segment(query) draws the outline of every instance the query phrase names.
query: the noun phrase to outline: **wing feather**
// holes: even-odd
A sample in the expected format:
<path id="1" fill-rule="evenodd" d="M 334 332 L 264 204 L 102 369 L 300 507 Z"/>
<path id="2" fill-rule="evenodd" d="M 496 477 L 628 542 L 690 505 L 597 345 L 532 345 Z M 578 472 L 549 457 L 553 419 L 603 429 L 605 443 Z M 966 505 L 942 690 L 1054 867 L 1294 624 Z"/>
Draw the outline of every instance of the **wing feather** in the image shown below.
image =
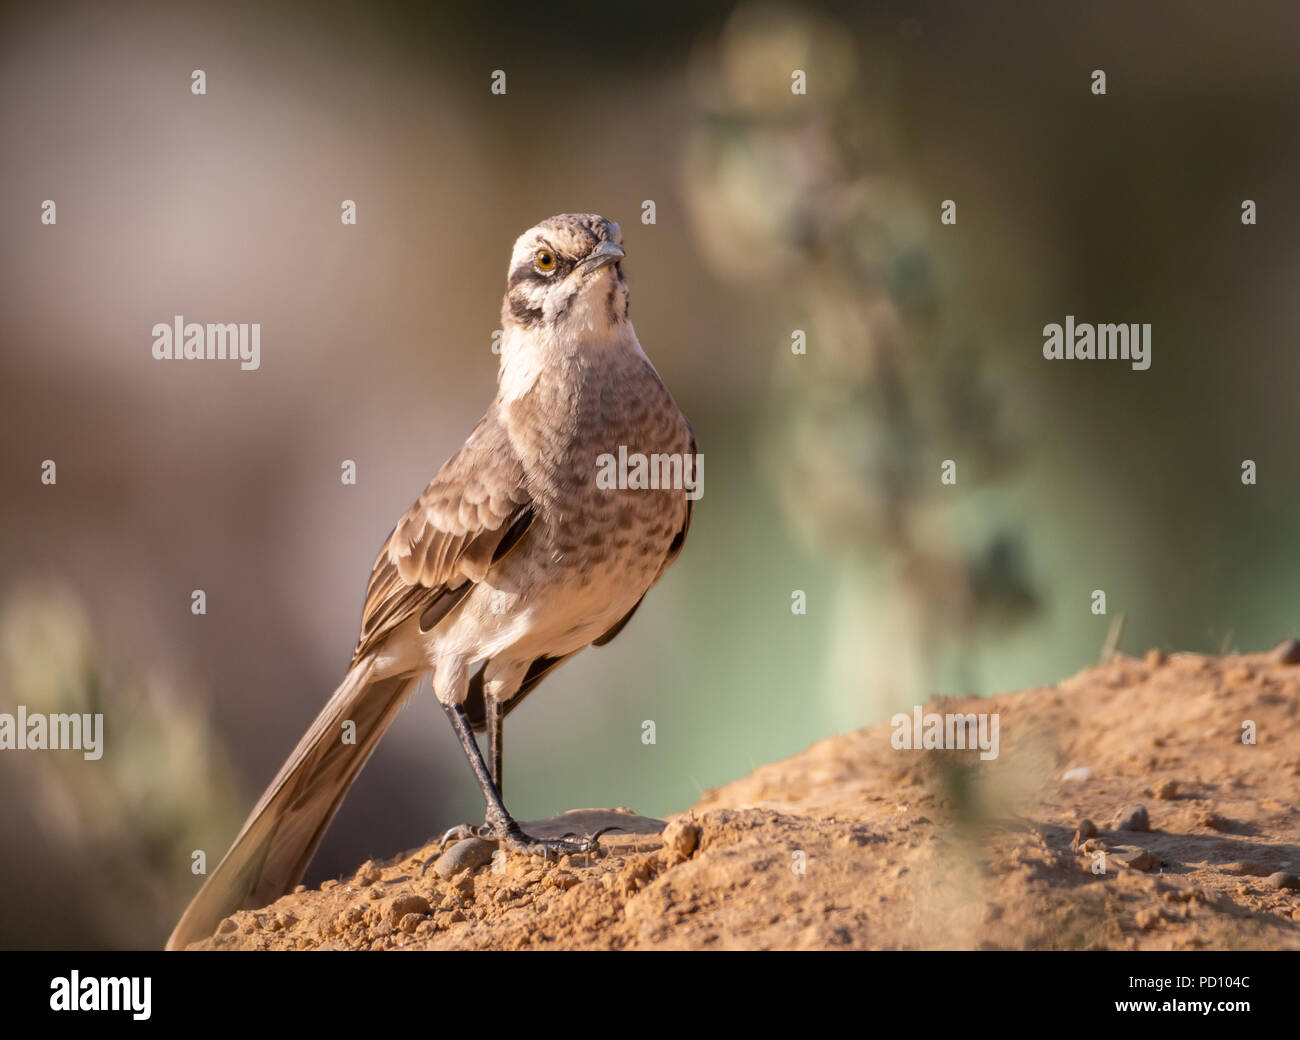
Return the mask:
<path id="1" fill-rule="evenodd" d="M 532 519 L 532 502 L 524 486 L 524 470 L 494 409 L 482 419 L 460 450 L 446 463 L 391 532 L 375 562 L 369 582 L 354 663 L 375 647 L 392 631 L 414 616 L 420 616 L 425 629 L 438 621 L 486 575 L 504 541 L 517 542 Z"/>

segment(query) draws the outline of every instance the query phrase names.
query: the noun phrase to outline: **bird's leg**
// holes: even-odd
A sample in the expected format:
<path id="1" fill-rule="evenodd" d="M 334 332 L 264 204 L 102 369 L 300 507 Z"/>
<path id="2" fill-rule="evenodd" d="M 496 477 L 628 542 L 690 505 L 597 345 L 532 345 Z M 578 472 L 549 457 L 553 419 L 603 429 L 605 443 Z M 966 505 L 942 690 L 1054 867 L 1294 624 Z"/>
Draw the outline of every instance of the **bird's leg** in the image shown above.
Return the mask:
<path id="1" fill-rule="evenodd" d="M 527 854 L 555 855 L 585 853 L 598 847 L 599 834 L 574 841 L 563 839 L 538 839 L 526 834 L 506 809 L 473 735 L 472 728 L 462 705 L 441 704 L 449 719 L 484 795 L 487 807 L 485 824 L 479 828 L 453 828 L 443 839 L 444 843 L 452 836 L 474 836 L 494 839 L 510 850 Z M 496 752 L 501 751 L 499 734 L 496 741 Z"/>
<path id="2" fill-rule="evenodd" d="M 502 701 L 496 697 L 489 695 L 484 697 L 485 711 L 485 722 L 488 735 L 488 764 L 491 780 L 499 798 L 503 793 L 502 777 L 504 714 Z M 461 825 L 451 828 L 443 834 L 439 844 L 442 849 L 451 841 L 472 837 L 489 838 L 495 834 L 490 820 L 481 826 Z"/>
<path id="3" fill-rule="evenodd" d="M 492 782 L 499 797 L 503 798 L 503 780 L 502 775 L 504 715 L 502 703 L 498 698 L 489 695 L 485 697 L 485 712 L 488 737 L 488 759 Z"/>

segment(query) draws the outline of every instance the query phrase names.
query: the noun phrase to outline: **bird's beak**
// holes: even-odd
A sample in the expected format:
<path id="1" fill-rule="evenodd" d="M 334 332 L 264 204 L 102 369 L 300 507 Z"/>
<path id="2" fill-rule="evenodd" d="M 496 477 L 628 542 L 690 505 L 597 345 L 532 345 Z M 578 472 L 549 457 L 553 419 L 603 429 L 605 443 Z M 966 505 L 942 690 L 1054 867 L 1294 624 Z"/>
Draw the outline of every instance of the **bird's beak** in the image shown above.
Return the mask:
<path id="1" fill-rule="evenodd" d="M 595 271 L 609 264 L 614 263 L 625 257 L 625 251 L 618 245 L 609 241 L 603 241 L 578 265 L 585 271 Z"/>

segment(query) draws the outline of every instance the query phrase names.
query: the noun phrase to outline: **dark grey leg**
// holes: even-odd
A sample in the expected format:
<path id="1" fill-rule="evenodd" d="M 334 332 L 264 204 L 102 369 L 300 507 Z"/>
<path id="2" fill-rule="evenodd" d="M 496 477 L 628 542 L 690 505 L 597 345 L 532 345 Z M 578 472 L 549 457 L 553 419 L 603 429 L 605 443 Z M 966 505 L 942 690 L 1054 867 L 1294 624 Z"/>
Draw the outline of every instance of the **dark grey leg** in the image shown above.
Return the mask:
<path id="1" fill-rule="evenodd" d="M 563 839 L 537 839 L 525 833 L 507 811 L 473 735 L 472 728 L 464 708 L 458 704 L 443 706 L 483 793 L 486 803 L 486 823 L 480 827 L 460 826 L 447 831 L 440 843 L 444 848 L 448 841 L 471 837 L 497 840 L 502 846 L 521 853 L 542 855 L 548 858 L 552 855 L 587 853 L 597 848 L 600 833 L 574 841 Z M 500 751 L 500 740 L 498 736 L 496 749 Z"/>
<path id="2" fill-rule="evenodd" d="M 504 714 L 501 702 L 494 697 L 486 697 L 485 702 L 488 743 L 488 760 L 492 781 L 499 796 L 503 797 L 503 778 L 502 774 Z"/>

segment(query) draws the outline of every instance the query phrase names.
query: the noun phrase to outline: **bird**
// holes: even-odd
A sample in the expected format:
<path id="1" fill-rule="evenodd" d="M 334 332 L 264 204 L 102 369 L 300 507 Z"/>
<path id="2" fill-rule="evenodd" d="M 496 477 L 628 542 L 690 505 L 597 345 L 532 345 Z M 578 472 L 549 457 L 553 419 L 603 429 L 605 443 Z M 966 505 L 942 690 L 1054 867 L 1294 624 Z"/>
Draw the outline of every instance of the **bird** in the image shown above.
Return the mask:
<path id="1" fill-rule="evenodd" d="M 343 798 L 387 728 L 426 674 L 482 791 L 486 807 L 484 824 L 456 826 L 442 838 L 482 837 L 514 852 L 549 856 L 594 850 L 600 835 L 543 839 L 528 835 L 507 811 L 503 799 L 503 720 L 556 668 L 590 645 L 604 646 L 619 633 L 682 550 L 701 488 L 598 479 L 602 460 L 621 452 L 702 463 L 691 427 L 641 346 L 631 325 L 621 226 L 596 214 L 561 214 L 542 221 L 518 237 L 512 249 L 503 303 L 497 390 L 481 420 L 394 527 L 371 568 L 357 644 L 347 674 L 260 798 L 228 851 L 187 908 L 165 945 L 171 951 L 208 937 L 235 911 L 266 906 L 298 884 Z M 474 734 L 486 732 L 486 760 Z"/>

